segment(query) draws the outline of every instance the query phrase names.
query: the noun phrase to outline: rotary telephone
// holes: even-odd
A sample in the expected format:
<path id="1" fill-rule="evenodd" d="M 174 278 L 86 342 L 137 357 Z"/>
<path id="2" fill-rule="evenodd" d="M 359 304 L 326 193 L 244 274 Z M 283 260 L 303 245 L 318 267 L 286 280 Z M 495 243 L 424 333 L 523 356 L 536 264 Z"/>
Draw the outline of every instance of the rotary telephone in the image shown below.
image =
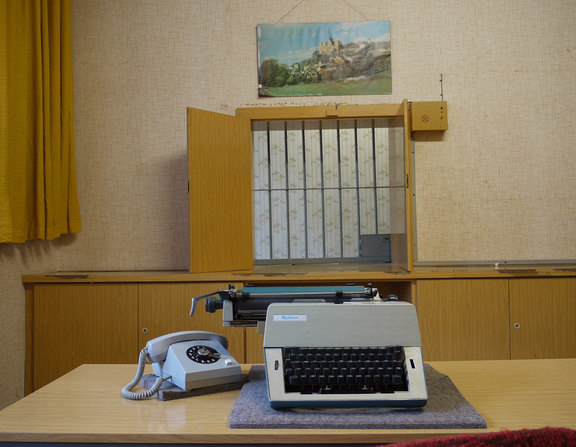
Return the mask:
<path id="1" fill-rule="evenodd" d="M 237 382 L 241 379 L 241 365 L 227 352 L 228 342 L 226 337 L 215 333 L 202 331 L 185 331 L 164 335 L 149 341 L 144 349 L 139 353 L 138 372 L 133 380 L 121 390 L 124 398 L 135 400 L 147 399 L 157 393 L 164 381 L 168 381 L 185 391 L 209 386 Z M 147 392 L 135 393 L 131 391 L 140 381 L 147 361 L 151 362 L 157 379 L 152 387 Z"/>

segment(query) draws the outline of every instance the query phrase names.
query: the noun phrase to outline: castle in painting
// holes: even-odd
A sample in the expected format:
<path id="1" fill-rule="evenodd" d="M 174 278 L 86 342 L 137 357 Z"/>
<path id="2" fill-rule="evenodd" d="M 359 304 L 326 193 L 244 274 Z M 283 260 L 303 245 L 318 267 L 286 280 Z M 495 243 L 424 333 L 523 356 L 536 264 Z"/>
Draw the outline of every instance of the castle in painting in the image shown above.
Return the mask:
<path id="1" fill-rule="evenodd" d="M 341 50 L 342 46 L 342 42 L 338 40 L 339 41 L 334 41 L 332 37 L 330 37 L 329 41 L 324 43 L 320 43 L 319 46 L 319 53 L 320 55 L 325 54 L 330 55 L 334 52 L 337 53 Z"/>

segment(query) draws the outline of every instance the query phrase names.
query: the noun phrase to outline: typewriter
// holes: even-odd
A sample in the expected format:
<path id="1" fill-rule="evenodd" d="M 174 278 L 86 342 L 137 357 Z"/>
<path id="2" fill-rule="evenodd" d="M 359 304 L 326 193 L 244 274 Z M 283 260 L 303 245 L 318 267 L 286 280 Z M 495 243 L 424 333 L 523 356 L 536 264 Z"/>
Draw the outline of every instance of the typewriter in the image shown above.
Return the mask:
<path id="1" fill-rule="evenodd" d="M 206 299 L 206 311 L 213 312 L 223 309 L 223 325 L 228 326 L 264 326 L 264 347 L 265 367 L 269 401 L 272 408 L 335 407 L 421 407 L 426 405 L 428 397 L 417 317 L 414 305 L 400 301 L 394 295 L 382 300 L 375 288 L 360 286 L 330 287 L 247 287 L 235 290 L 231 285 L 230 289 L 193 298 L 191 317 L 199 300 Z"/>

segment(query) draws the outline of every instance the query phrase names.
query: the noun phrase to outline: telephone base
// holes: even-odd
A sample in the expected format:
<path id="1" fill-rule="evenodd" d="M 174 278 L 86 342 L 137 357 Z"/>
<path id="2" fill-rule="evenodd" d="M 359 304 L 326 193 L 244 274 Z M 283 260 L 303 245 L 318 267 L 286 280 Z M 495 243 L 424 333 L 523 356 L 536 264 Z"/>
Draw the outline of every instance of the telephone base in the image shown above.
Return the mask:
<path id="1" fill-rule="evenodd" d="M 189 390 L 239 381 L 241 376 L 241 366 L 218 341 L 204 339 L 183 341 L 171 344 L 168 349 L 165 362 L 153 363 L 153 370 L 154 374 L 165 379 L 183 390 Z"/>
<path id="2" fill-rule="evenodd" d="M 167 401 L 200 396 L 220 393 L 222 392 L 233 391 L 241 389 L 243 385 L 249 381 L 247 374 L 242 374 L 239 381 L 231 383 L 222 384 L 193 389 L 188 391 L 182 389 L 166 380 L 162 385 L 157 394 L 157 398 L 162 401 Z M 146 389 L 150 389 L 153 385 L 157 378 L 157 376 L 153 374 L 145 374 L 141 380 L 141 385 Z"/>

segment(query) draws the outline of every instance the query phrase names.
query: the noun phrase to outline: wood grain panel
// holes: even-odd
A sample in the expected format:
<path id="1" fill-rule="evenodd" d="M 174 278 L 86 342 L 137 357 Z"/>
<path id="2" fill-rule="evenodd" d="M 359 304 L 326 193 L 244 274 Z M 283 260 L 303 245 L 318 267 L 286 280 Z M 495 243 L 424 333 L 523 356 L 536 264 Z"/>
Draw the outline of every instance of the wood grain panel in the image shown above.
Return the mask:
<path id="1" fill-rule="evenodd" d="M 25 363 L 25 393 L 26 395 L 34 391 L 34 291 L 35 287 L 31 284 L 25 284 Z"/>
<path id="2" fill-rule="evenodd" d="M 138 286 L 134 284 L 88 284 L 60 285 L 53 284 L 35 286 L 33 343 L 34 351 L 34 389 L 37 389 L 84 363 L 136 363 L 138 354 L 137 320 L 138 312 L 137 300 Z"/>
<path id="3" fill-rule="evenodd" d="M 530 279 L 510 279 L 511 336 L 512 358 L 517 359 L 548 358 L 561 358 L 576 357 L 576 278 L 534 278 Z"/>
<path id="4" fill-rule="evenodd" d="M 482 280 L 422 280 L 417 282 L 417 308 L 425 361 L 436 360 L 465 360 L 510 359 L 508 280 Z"/>
<path id="5" fill-rule="evenodd" d="M 188 143 L 190 230 L 190 272 L 195 273 L 250 269 L 253 265 L 252 222 L 251 129 L 249 120 L 190 108 L 188 112 Z"/>
<path id="6" fill-rule="evenodd" d="M 343 105 L 321 106 L 266 107 L 237 108 L 237 115 L 253 120 L 287 120 L 294 119 L 298 120 L 309 119 L 336 118 L 352 118 L 375 117 L 402 116 L 406 112 L 403 104 L 378 104 L 376 105 Z"/>
<path id="7" fill-rule="evenodd" d="M 140 305 L 139 318 L 139 344 L 142 349 L 148 341 L 159 336 L 174 332 L 192 330 L 198 330 L 214 332 L 226 336 L 229 342 L 229 351 L 236 360 L 241 363 L 245 362 L 245 328 L 223 327 L 222 320 L 222 311 L 213 314 L 205 312 L 204 301 L 200 302 L 193 317 L 189 316 L 192 298 L 198 296 L 215 291 L 228 288 L 228 283 L 173 283 L 169 284 L 163 283 L 155 284 L 139 284 Z"/>
<path id="8" fill-rule="evenodd" d="M 257 328 L 246 328 L 246 363 L 259 364 L 264 364 L 263 341 L 264 335 L 257 332 Z"/>

